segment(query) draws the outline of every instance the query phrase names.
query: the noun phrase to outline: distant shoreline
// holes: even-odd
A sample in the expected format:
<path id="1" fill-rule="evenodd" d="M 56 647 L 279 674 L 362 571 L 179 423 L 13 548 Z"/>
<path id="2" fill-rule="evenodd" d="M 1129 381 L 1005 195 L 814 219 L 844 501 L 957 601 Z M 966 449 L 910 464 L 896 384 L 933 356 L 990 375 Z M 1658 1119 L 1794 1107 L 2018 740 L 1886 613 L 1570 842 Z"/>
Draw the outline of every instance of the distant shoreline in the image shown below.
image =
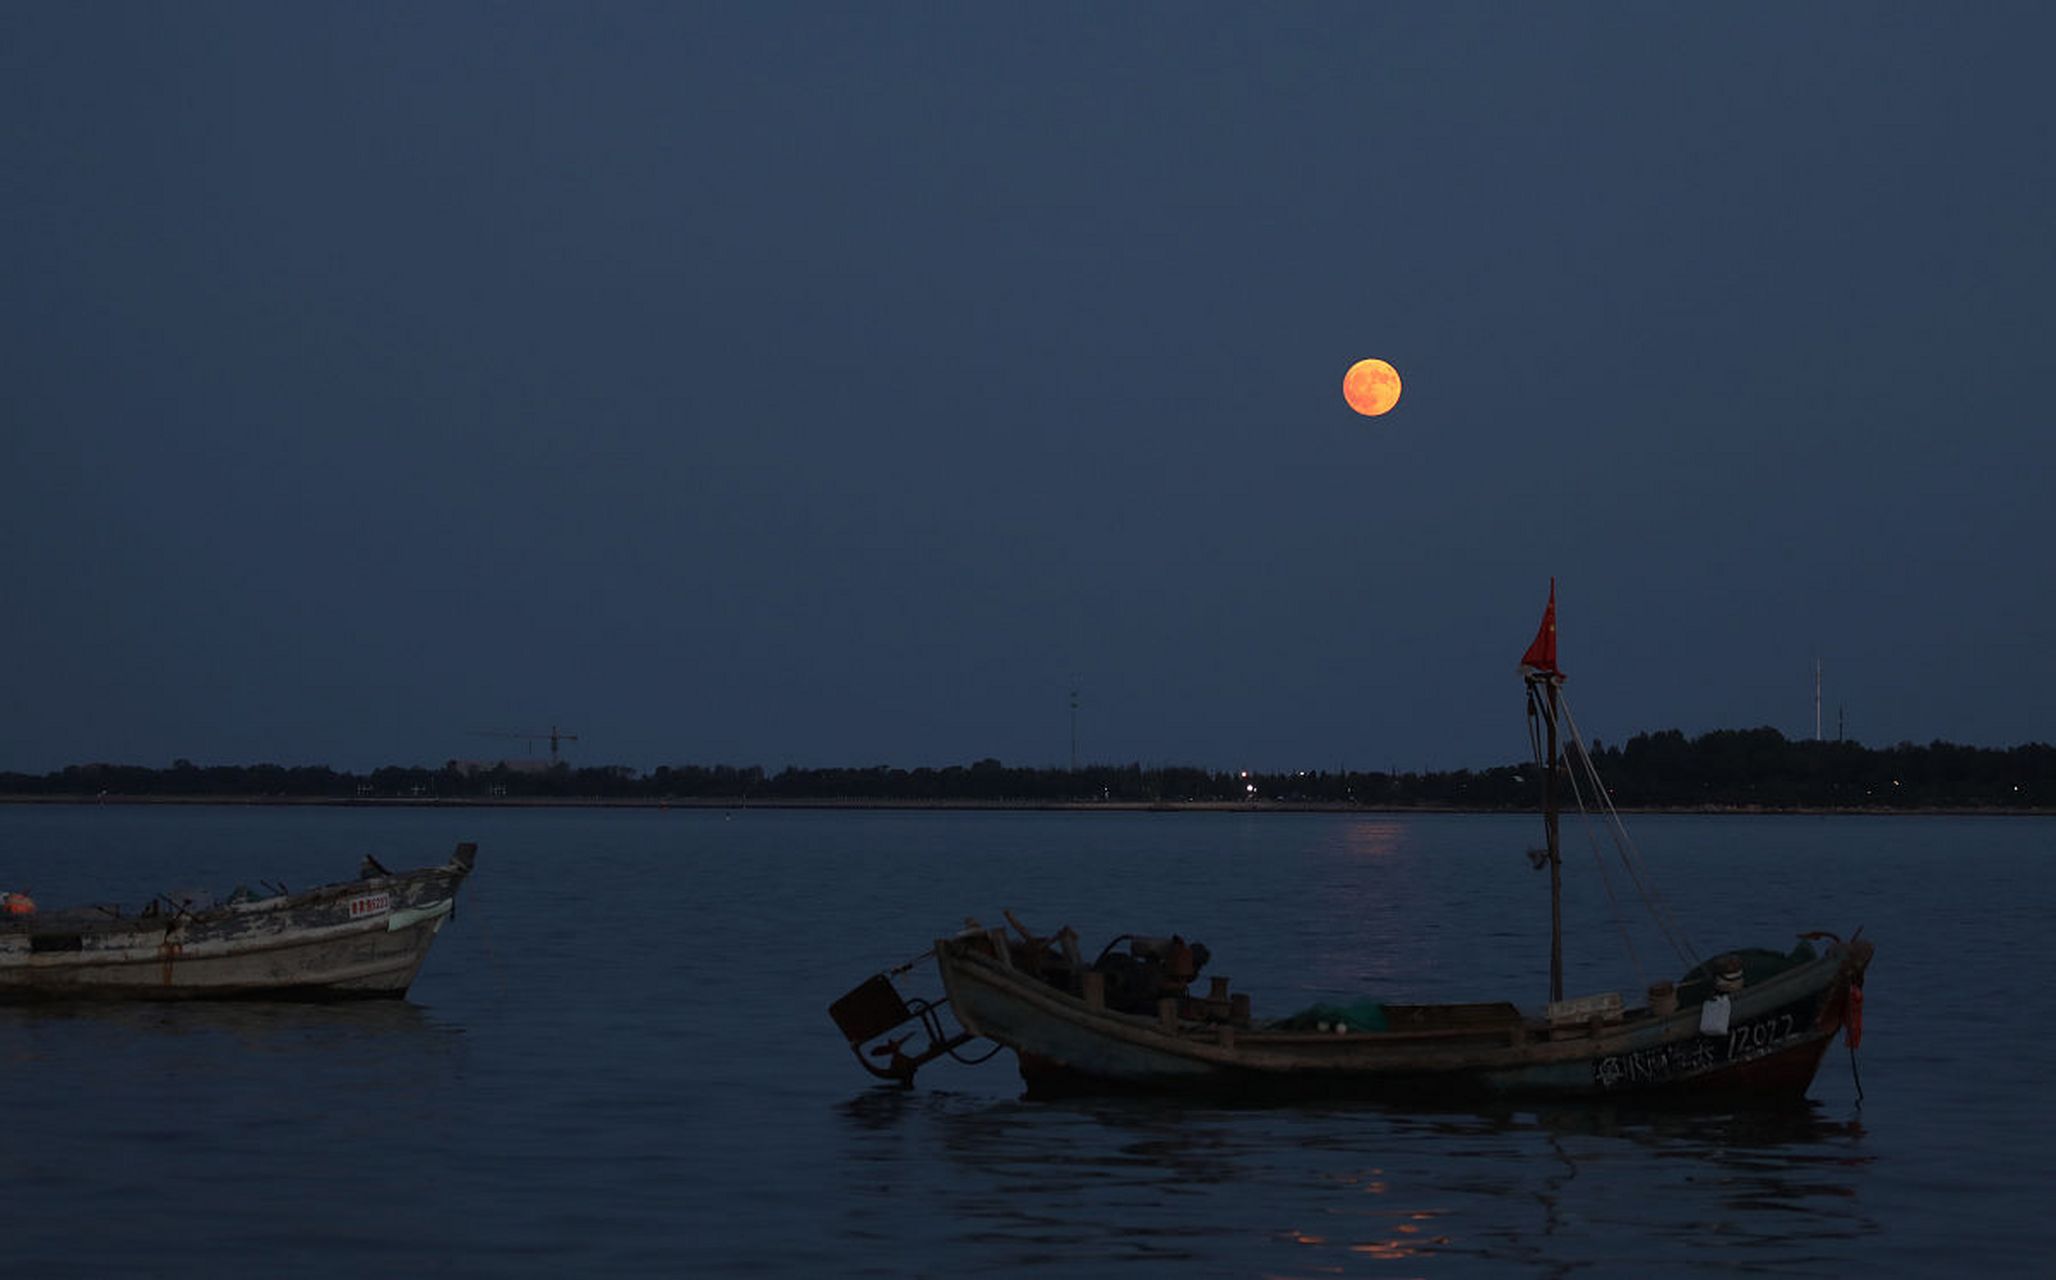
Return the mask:
<path id="1" fill-rule="evenodd" d="M 1472 769 L 1409 772 L 1220 770 L 1187 765 L 1010 766 L 988 756 L 963 765 L 842 767 L 666 765 L 642 773 L 626 765 L 574 767 L 565 762 L 386 766 L 363 773 L 311 765 L 199 765 L 180 757 L 167 768 L 107 763 L 71 765 L 42 775 L 0 771 L 0 798 L 28 803 L 463 804 L 489 808 L 756 808 L 930 811 L 1483 813 L 1539 811 L 1539 767 L 1532 761 Z M 1677 729 L 1636 735 L 1621 746 L 1593 747 L 1587 761 L 1606 781 L 1600 794 L 1627 811 L 1706 813 L 2056 813 L 2056 745 L 2038 743 L 2000 750 L 1939 742 L 1874 749 L 1848 742 L 1794 741 L 1766 728 L 1714 731 L 1690 739 Z"/>
<path id="2" fill-rule="evenodd" d="M 36 806 L 309 807 L 376 809 L 549 809 L 774 810 L 987 812 L 1349 814 L 1372 816 L 1443 815 L 1536 815 L 1540 808 L 1472 807 L 1441 805 L 1380 806 L 1308 801 L 1061 801 L 1014 800 L 808 799 L 589 797 L 392 797 L 111 795 L 95 796 L 55 795 L 0 795 L 0 805 Z M 2056 809 L 1964 806 L 1906 807 L 1859 806 L 1845 807 L 1709 804 L 1693 806 L 1618 806 L 1618 813 L 1682 815 L 2056 817 Z"/>

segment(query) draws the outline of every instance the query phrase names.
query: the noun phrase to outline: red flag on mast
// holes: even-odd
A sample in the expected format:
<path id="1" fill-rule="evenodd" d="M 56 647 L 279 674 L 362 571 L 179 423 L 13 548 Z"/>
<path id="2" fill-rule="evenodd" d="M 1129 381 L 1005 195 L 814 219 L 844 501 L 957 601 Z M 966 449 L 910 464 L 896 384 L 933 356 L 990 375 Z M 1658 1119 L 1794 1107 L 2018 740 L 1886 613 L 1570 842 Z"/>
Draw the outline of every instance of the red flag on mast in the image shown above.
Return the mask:
<path id="1" fill-rule="evenodd" d="M 1552 675 L 1561 675 L 1557 663 L 1557 641 L 1555 581 L 1552 575 L 1548 603 L 1537 635 L 1521 659 L 1522 669 Z"/>

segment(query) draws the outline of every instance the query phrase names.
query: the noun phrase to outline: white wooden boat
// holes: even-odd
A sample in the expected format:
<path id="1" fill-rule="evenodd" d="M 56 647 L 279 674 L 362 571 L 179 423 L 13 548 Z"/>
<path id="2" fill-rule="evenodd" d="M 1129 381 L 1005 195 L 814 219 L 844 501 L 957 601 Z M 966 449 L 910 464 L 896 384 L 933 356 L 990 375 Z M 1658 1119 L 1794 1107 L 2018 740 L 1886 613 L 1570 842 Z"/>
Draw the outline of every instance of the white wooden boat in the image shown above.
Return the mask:
<path id="1" fill-rule="evenodd" d="M 241 890 L 220 905 L 198 906 L 160 896 L 138 914 L 91 906 L 49 912 L 26 910 L 0 916 L 0 1003 L 43 1000 L 336 999 L 403 997 L 420 970 L 435 936 L 453 915 L 458 890 L 473 868 L 477 846 L 463 842 L 441 866 L 394 873 L 367 857 L 357 879 L 297 892 L 259 896 Z"/>
<path id="2" fill-rule="evenodd" d="M 1181 939 L 1132 939 L 1125 953 L 1112 944 L 1087 964 L 1070 930 L 1039 937 L 1008 915 L 1012 930 L 975 927 L 939 940 L 918 959 L 860 985 L 829 1010 L 862 1064 L 875 1075 L 909 1085 L 920 1066 L 945 1054 L 960 1056 L 980 1037 L 1015 1053 L 1029 1096 L 1108 1091 L 1197 1093 L 1238 1098 L 1290 1099 L 1340 1096 L 1384 1100 L 1631 1097 L 1655 1102 L 1776 1102 L 1803 1098 L 1837 1032 L 1855 1049 L 1860 1038 L 1862 985 L 1874 949 L 1868 940 L 1809 931 L 1792 950 L 1735 950 L 1703 961 L 1685 944 L 1683 978 L 1654 983 L 1631 1005 L 1617 991 L 1566 999 L 1563 989 L 1558 797 L 1562 787 L 1590 797 L 1618 825 L 1563 703 L 1555 643 L 1554 584 L 1542 628 L 1522 661 L 1543 778 L 1546 847 L 1530 856 L 1550 872 L 1552 933 L 1549 1001 L 1528 1012 L 1509 1002 L 1364 1005 L 1264 1023 L 1251 1017 L 1252 1001 L 1216 977 L 1204 997 L 1193 992 L 1206 950 Z M 934 1001 L 903 998 L 895 983 L 932 956 L 945 994 Z M 1665 920 L 1666 934 L 1681 941 L 1683 932 Z"/>

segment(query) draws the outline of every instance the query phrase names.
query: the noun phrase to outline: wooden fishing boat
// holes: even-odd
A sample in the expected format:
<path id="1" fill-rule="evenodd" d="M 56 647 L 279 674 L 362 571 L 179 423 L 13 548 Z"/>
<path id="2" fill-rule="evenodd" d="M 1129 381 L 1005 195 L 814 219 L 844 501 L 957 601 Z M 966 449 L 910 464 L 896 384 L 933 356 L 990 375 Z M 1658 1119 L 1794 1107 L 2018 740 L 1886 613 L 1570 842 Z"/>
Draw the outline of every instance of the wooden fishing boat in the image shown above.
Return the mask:
<path id="1" fill-rule="evenodd" d="M 462 842 L 444 865 L 395 873 L 366 856 L 357 879 L 288 894 L 282 887 L 262 895 L 240 888 L 217 906 L 161 895 L 136 914 L 98 905 L 43 913 L 17 894 L 0 920 L 0 1003 L 48 1000 L 325 999 L 403 997 L 421 968 L 436 935 L 453 914 L 458 890 L 474 866 L 476 845 Z"/>
<path id="2" fill-rule="evenodd" d="M 1551 874 L 1550 999 L 1537 1011 L 1524 1011 L 1511 1002 L 1323 1006 L 1269 1023 L 1251 1018 L 1251 1001 L 1217 976 L 1204 996 L 1192 988 L 1208 958 L 1205 947 L 1178 938 L 1118 938 L 1088 964 L 1069 929 L 1039 937 L 1008 914 L 1010 929 L 973 926 L 937 942 L 917 959 L 866 981 L 829 1009 L 859 1060 L 874 1075 L 909 1085 L 921 1065 L 947 1054 L 961 1058 L 979 1037 L 1014 1052 L 1030 1097 L 1085 1092 L 1173 1092 L 1248 1099 L 1347 1097 L 1381 1100 L 1629 1097 L 1651 1102 L 1778 1102 L 1803 1098 L 1837 1032 L 1853 1049 L 1860 1039 L 1862 987 L 1873 944 L 1818 931 L 1802 934 L 1791 951 L 1746 949 L 1691 963 L 1680 980 L 1652 983 L 1632 1006 L 1616 991 L 1566 999 L 1563 988 L 1559 796 L 1564 788 L 1593 801 L 1619 827 L 1568 713 L 1556 660 L 1554 583 L 1541 629 L 1521 662 L 1542 770 L 1545 847 L 1530 856 Z M 936 1000 L 905 998 L 897 983 L 932 957 L 945 994 Z"/>

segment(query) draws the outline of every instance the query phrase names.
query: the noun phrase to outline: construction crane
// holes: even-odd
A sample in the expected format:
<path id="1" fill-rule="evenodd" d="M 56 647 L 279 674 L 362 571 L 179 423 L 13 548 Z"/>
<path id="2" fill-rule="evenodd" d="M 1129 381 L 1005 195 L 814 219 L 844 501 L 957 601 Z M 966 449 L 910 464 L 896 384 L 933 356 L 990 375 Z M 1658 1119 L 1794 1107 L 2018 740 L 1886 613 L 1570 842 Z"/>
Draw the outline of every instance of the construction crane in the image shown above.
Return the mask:
<path id="1" fill-rule="evenodd" d="M 549 741 L 551 764 L 558 763 L 560 741 L 573 742 L 578 740 L 577 735 L 562 731 L 553 724 L 546 733 L 542 732 L 472 731 L 474 735 L 502 738 L 527 740 L 529 753 L 533 754 L 535 740 L 545 738 Z"/>

